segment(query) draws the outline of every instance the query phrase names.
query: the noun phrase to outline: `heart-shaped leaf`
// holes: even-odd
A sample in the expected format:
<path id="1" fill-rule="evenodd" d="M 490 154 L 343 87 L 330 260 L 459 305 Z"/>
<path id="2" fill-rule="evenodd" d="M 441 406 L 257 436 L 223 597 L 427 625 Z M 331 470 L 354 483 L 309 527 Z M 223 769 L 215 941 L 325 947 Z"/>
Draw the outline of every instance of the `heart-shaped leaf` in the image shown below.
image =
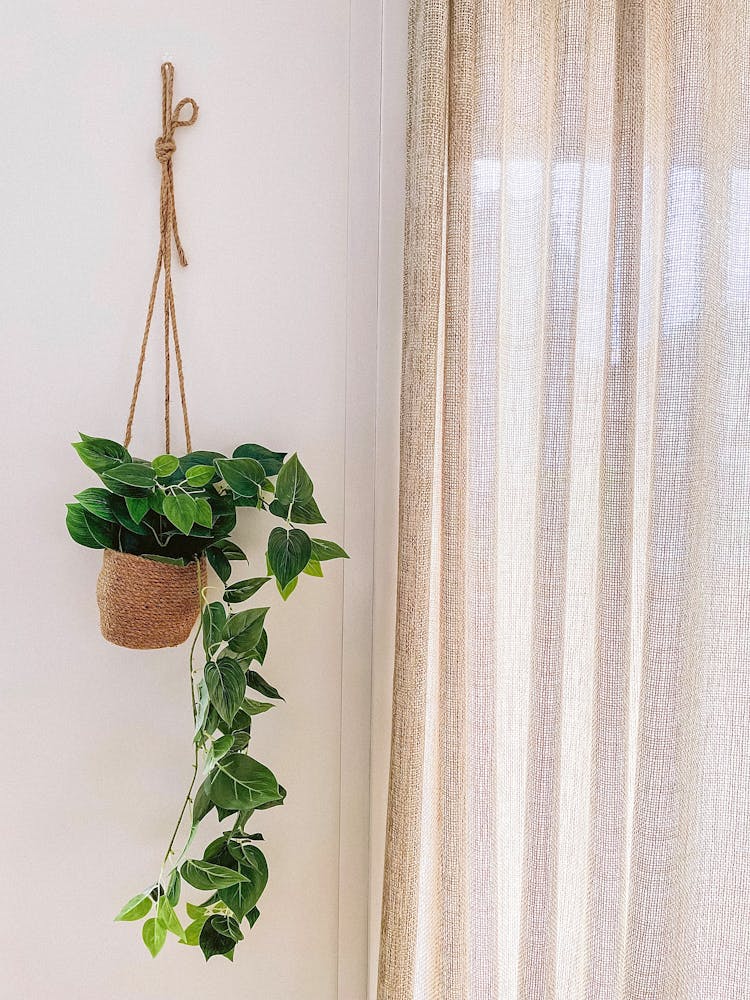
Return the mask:
<path id="1" fill-rule="evenodd" d="M 265 477 L 265 471 L 260 463 L 251 458 L 235 458 L 229 459 L 217 460 L 215 464 L 232 492 L 242 497 L 257 498 L 259 486 Z"/>
<path id="2" fill-rule="evenodd" d="M 189 467 L 186 471 L 186 478 L 189 484 L 194 487 L 201 487 L 205 486 L 215 478 L 218 478 L 216 468 L 212 465 L 197 465 Z"/>
<path id="3" fill-rule="evenodd" d="M 113 495 L 108 490 L 98 487 L 91 487 L 75 495 L 75 498 L 84 509 L 91 514 L 99 518 L 113 522 L 118 521 L 112 508 L 112 499 Z"/>
<path id="4" fill-rule="evenodd" d="M 165 517 L 183 534 L 188 535 L 195 521 L 195 503 L 192 497 L 183 493 L 172 496 L 164 496 L 163 511 Z"/>
<path id="5" fill-rule="evenodd" d="M 115 549 L 119 548 L 119 527 L 107 520 L 104 520 L 91 514 L 84 509 L 83 516 L 89 531 L 93 538 L 105 548 Z"/>
<path id="6" fill-rule="evenodd" d="M 279 797 L 279 788 L 277 780 L 271 771 L 263 764 L 244 754 L 233 753 L 218 762 L 211 776 L 209 786 L 209 794 L 213 802 L 225 809 L 250 810 Z"/>
<path id="7" fill-rule="evenodd" d="M 182 878 L 196 889 L 203 890 L 209 890 L 218 889 L 249 880 L 241 872 L 205 861 L 197 861 L 189 860 L 184 863 L 181 869 Z"/>
<path id="8" fill-rule="evenodd" d="M 269 609 L 265 608 L 253 608 L 242 611 L 230 616 L 227 620 L 224 629 L 223 636 L 228 642 L 230 649 L 239 653 L 253 651 L 260 641 L 265 617 Z"/>
<path id="9" fill-rule="evenodd" d="M 276 688 L 267 682 L 260 674 L 253 670 L 248 670 L 246 676 L 247 685 L 267 697 L 284 700 Z"/>
<path id="10" fill-rule="evenodd" d="M 268 577 L 261 577 L 259 578 L 252 578 L 236 582 L 227 587 L 224 594 L 224 602 L 231 604 L 242 603 L 254 595 L 270 578 Z"/>
<path id="11" fill-rule="evenodd" d="M 169 454 L 163 454 L 153 459 L 151 465 L 157 477 L 162 478 L 167 478 L 173 474 L 179 467 L 179 461 L 176 456 Z"/>
<path id="12" fill-rule="evenodd" d="M 146 893 L 142 893 L 135 896 L 125 904 L 115 918 L 116 921 L 132 921 L 139 920 L 149 912 L 152 905 L 152 900 L 150 894 Z"/>
<path id="13" fill-rule="evenodd" d="M 140 497 L 124 497 L 126 506 L 131 518 L 136 524 L 140 524 L 150 509 L 149 497 L 138 496 Z"/>
<path id="14" fill-rule="evenodd" d="M 271 531 L 268 541 L 268 561 L 271 569 L 283 589 L 306 567 L 311 555 L 311 541 L 307 534 L 300 529 L 294 528 L 287 530 L 278 526 Z"/>
<path id="15" fill-rule="evenodd" d="M 221 915 L 216 914 L 210 917 L 202 927 L 199 937 L 199 945 L 206 960 L 216 955 L 228 955 L 232 953 L 236 943 L 236 939 L 227 932 L 225 922 L 219 919 Z"/>
<path id="16" fill-rule="evenodd" d="M 159 898 L 157 906 L 157 921 L 163 924 L 167 931 L 172 933 L 181 939 L 184 932 L 181 924 L 168 897 L 166 895 Z"/>
<path id="17" fill-rule="evenodd" d="M 228 558 L 214 545 L 206 549 L 206 555 L 211 566 L 214 571 L 224 584 L 226 583 L 231 575 L 231 566 Z"/>
<path id="18" fill-rule="evenodd" d="M 100 473 L 122 463 L 131 461 L 131 456 L 123 446 L 116 442 L 107 439 L 91 437 L 81 434 L 82 441 L 73 443 L 74 448 L 83 462 L 96 473 Z"/>
<path id="19" fill-rule="evenodd" d="M 167 935 L 167 928 L 163 923 L 154 918 L 151 918 L 143 924 L 142 934 L 143 940 L 147 947 L 153 958 L 157 955 L 164 945 Z"/>
<path id="20" fill-rule="evenodd" d="M 215 601 L 205 606 L 202 615 L 202 623 L 203 639 L 206 655 L 210 657 L 210 651 L 222 641 L 227 615 L 223 602 Z"/>
<path id="21" fill-rule="evenodd" d="M 274 452 L 262 446 L 248 443 L 238 446 L 233 453 L 233 458 L 251 458 L 260 463 L 265 472 L 266 476 L 275 476 L 279 471 L 285 457 L 285 453 Z"/>
<path id="22" fill-rule="evenodd" d="M 213 520 L 213 511 L 208 501 L 202 497 L 194 497 L 195 513 L 195 522 L 201 526 L 211 529 Z"/>
<path id="23" fill-rule="evenodd" d="M 302 572 L 306 574 L 314 577 L 323 578 L 323 571 L 320 562 L 312 558 Z"/>
<path id="24" fill-rule="evenodd" d="M 96 540 L 90 531 L 86 522 L 84 508 L 79 504 L 67 504 L 66 526 L 69 533 L 75 542 L 84 546 L 95 549 L 101 549 L 106 547 Z"/>
<path id="25" fill-rule="evenodd" d="M 113 480 L 118 483 L 143 489 L 149 489 L 154 486 L 155 472 L 150 466 L 136 462 L 126 462 L 112 467 L 106 470 L 107 480 Z"/>
<path id="26" fill-rule="evenodd" d="M 246 685 L 245 673 L 241 666 L 235 661 L 227 657 L 221 657 L 217 662 L 209 661 L 206 665 L 204 674 L 211 702 L 221 718 L 229 724 L 242 704 Z"/>
<path id="27" fill-rule="evenodd" d="M 290 506 L 298 502 L 303 503 L 311 499 L 313 492 L 313 484 L 308 474 L 300 462 L 295 452 L 284 464 L 278 474 L 275 493 L 278 500 Z"/>
<path id="28" fill-rule="evenodd" d="M 319 562 L 340 558 L 349 558 L 348 554 L 339 545 L 334 542 L 322 539 L 311 539 L 312 547 L 312 558 Z"/>
<path id="29" fill-rule="evenodd" d="M 321 524 L 326 522 L 313 497 L 307 501 L 293 503 L 290 514 L 290 505 L 277 499 L 273 500 L 269 506 L 269 512 L 278 517 L 300 524 Z"/>
<path id="30" fill-rule="evenodd" d="M 248 562 L 247 556 L 240 547 L 233 542 L 227 539 L 220 539 L 214 543 L 213 547 L 220 551 L 229 561 L 243 561 Z"/>
<path id="31" fill-rule="evenodd" d="M 244 698 L 241 704 L 241 706 L 244 712 L 251 717 L 257 715 L 262 714 L 274 707 L 272 704 L 255 700 Z"/>

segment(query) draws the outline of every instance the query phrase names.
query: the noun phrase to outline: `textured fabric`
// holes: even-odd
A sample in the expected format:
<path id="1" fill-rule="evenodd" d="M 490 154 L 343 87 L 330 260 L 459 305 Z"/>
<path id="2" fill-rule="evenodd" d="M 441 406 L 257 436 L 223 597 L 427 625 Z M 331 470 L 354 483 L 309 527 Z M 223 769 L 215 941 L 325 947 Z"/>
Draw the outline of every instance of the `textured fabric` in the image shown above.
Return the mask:
<path id="1" fill-rule="evenodd" d="M 379 984 L 379 1000 L 748 1000 L 750 996 L 750 6 L 743 0 L 415 0 L 411 8 L 398 600 L 392 753 Z"/>

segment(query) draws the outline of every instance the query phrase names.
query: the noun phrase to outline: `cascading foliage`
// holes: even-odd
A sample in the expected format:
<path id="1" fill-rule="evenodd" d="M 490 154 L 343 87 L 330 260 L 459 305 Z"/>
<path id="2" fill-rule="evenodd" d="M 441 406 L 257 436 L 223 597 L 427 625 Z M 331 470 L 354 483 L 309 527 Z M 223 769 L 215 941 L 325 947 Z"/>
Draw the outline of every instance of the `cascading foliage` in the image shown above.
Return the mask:
<path id="1" fill-rule="evenodd" d="M 240 445 L 229 458 L 217 452 L 199 451 L 182 456 L 160 455 L 151 462 L 132 457 L 123 446 L 111 440 L 83 435 L 73 446 L 85 464 L 98 474 L 103 486 L 84 489 L 68 507 L 67 527 L 75 542 L 91 548 L 111 549 L 178 566 L 195 563 L 198 578 L 203 553 L 222 583 L 223 600 L 207 601 L 207 580 L 200 579 L 201 615 L 190 652 L 190 679 L 194 728 L 192 777 L 157 879 L 127 902 L 115 919 L 123 921 L 144 920 L 141 936 L 154 957 L 172 933 L 181 943 L 200 947 L 206 959 L 219 954 L 232 960 L 236 944 L 243 939 L 242 923 L 251 928 L 259 917 L 258 902 L 268 882 L 268 866 L 260 845 L 262 834 L 246 829 L 257 811 L 284 804 L 286 792 L 271 770 L 248 753 L 254 717 L 270 710 L 281 695 L 260 673 L 269 646 L 265 623 L 269 607 L 244 607 L 272 578 L 285 601 L 296 588 L 301 575 L 323 577 L 322 562 L 348 556 L 338 544 L 311 536 L 301 527 L 325 523 L 313 495 L 313 483 L 295 453 L 290 457 L 255 444 Z M 244 552 L 228 538 L 235 527 L 237 507 L 251 507 L 275 516 L 282 522 L 269 533 L 263 574 L 230 582 L 233 562 L 248 561 Z M 200 824 L 214 816 L 227 826 L 198 859 L 185 859 Z M 188 812 L 192 821 L 179 855 L 175 845 Z M 199 900 L 184 901 L 184 886 L 209 895 Z M 195 666 L 199 638 L 205 659 L 202 671 Z M 188 920 L 181 919 L 177 910 L 183 900 Z"/>

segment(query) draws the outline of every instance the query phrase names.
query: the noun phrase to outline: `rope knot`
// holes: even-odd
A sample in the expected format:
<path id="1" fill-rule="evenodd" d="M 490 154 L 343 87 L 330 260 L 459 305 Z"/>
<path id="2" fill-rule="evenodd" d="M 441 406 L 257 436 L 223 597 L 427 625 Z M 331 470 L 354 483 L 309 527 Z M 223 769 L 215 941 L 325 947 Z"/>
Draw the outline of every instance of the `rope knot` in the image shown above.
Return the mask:
<path id="1" fill-rule="evenodd" d="M 161 136 L 155 140 L 155 151 L 157 160 L 163 164 L 169 162 L 176 149 L 176 142 L 171 138 L 166 138 Z"/>

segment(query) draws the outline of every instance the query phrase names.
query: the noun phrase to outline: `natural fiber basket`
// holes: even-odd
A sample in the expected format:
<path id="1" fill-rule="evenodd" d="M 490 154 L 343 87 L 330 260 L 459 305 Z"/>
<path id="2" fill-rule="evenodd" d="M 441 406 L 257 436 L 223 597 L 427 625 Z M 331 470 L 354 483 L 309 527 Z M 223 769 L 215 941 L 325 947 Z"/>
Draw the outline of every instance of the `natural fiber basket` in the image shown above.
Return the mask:
<path id="1" fill-rule="evenodd" d="M 176 646 L 186 641 L 197 619 L 200 609 L 198 564 L 192 563 L 184 567 L 159 562 L 107 549 L 104 553 L 103 564 L 97 581 L 97 599 L 100 612 L 101 633 L 108 641 L 117 645 L 137 649 L 153 649 Z M 206 580 L 205 559 L 200 560 L 200 578 Z"/>

